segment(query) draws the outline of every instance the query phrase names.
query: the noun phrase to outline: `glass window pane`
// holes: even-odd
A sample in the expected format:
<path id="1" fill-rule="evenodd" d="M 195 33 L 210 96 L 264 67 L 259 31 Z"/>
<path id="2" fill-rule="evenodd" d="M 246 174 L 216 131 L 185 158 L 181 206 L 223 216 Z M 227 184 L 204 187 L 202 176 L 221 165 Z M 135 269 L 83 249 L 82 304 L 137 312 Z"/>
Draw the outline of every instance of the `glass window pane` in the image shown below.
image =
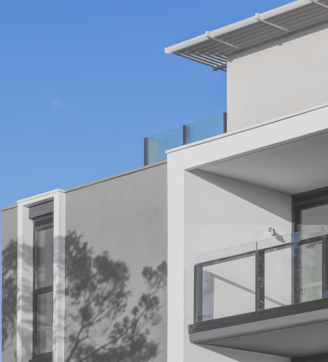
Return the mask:
<path id="1" fill-rule="evenodd" d="M 36 231 L 35 239 L 36 255 L 36 275 L 35 288 L 37 289 L 42 287 L 49 286 L 53 284 L 53 226 L 45 229 L 39 230 Z"/>
<path id="2" fill-rule="evenodd" d="M 203 321 L 231 316 L 255 311 L 255 255 L 203 267 Z"/>
<path id="3" fill-rule="evenodd" d="M 305 230 L 317 227 L 318 226 L 327 226 L 328 224 L 328 205 L 322 205 L 324 206 L 315 207 L 310 209 L 302 210 L 301 213 L 302 221 L 301 230 Z"/>
<path id="4" fill-rule="evenodd" d="M 52 291 L 47 293 L 43 293 L 36 296 L 36 333 L 35 354 L 39 354 L 53 351 L 52 350 L 52 346 L 53 324 L 53 295 Z"/>
<path id="5" fill-rule="evenodd" d="M 291 246 L 286 248 L 275 249 L 265 252 L 265 309 L 269 309 L 292 304 L 292 250 Z"/>
<path id="6" fill-rule="evenodd" d="M 299 272 L 300 288 L 299 292 L 300 294 L 299 302 L 304 302 L 316 300 L 322 298 L 322 241 L 318 241 L 307 244 L 301 245 L 299 249 L 300 257 L 300 268 Z"/>

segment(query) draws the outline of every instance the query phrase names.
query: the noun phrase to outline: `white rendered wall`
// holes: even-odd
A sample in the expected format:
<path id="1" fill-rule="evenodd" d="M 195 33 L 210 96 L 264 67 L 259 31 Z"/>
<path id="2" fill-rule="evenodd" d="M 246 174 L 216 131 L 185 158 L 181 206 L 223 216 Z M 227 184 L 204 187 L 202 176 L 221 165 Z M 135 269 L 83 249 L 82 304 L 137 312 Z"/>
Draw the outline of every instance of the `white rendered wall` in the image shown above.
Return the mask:
<path id="1" fill-rule="evenodd" d="M 323 104 L 327 104 L 328 84 L 328 73 L 327 69 L 328 59 L 328 49 L 327 45 L 328 32 L 327 24 L 309 30 L 303 31 L 257 47 L 251 50 L 240 52 L 229 58 L 227 76 L 227 108 L 228 120 L 227 124 L 228 132 L 302 111 Z"/>
<path id="2" fill-rule="evenodd" d="M 185 173 L 185 252 L 185 289 L 184 293 L 185 307 L 185 352 L 184 361 L 196 362 L 204 359 L 208 362 L 226 362 L 235 361 L 236 352 L 224 349 L 208 350 L 191 344 L 188 339 L 187 324 L 193 324 L 194 267 L 196 255 L 236 246 L 272 237 L 267 228 L 274 227 L 279 234 L 291 234 L 291 199 L 289 195 L 200 171 L 193 173 Z M 241 353 L 236 361 L 245 362 L 251 361 L 256 362 L 282 361 L 285 359 L 260 354 L 248 353 Z"/>
<path id="3" fill-rule="evenodd" d="M 168 151 L 168 362 L 197 362 L 201 361 L 212 362 L 226 362 L 230 361 L 249 362 L 277 362 L 288 361 L 288 359 L 220 349 L 218 354 L 189 342 L 187 326 L 192 323 L 193 307 L 193 275 L 191 271 L 196 255 L 226 247 L 259 240 L 263 237 L 268 226 L 276 227 L 279 233 L 291 233 L 288 204 L 288 195 L 214 176 L 206 177 L 189 173 L 190 171 L 213 162 L 227 162 L 231 159 L 282 144 L 295 141 L 322 132 L 327 132 L 328 107 L 302 114 L 287 119 L 283 119 L 237 132 L 226 134 L 173 150 Z M 218 240 L 218 234 L 223 236 L 222 241 Z M 238 237 L 242 232 L 244 236 L 242 240 Z"/>

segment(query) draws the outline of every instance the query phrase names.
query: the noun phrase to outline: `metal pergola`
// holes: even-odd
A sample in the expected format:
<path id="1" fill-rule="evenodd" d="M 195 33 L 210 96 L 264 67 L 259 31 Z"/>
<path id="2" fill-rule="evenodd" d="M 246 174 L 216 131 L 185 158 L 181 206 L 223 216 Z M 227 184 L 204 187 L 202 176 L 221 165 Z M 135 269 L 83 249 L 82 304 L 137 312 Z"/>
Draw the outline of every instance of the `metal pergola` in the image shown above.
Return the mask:
<path id="1" fill-rule="evenodd" d="M 165 49 L 165 53 L 171 53 L 197 62 L 212 67 L 214 71 L 219 70 L 227 71 L 227 58 L 235 53 L 276 38 L 328 21 L 328 0 L 299 0 L 294 2 L 261 14 L 257 14 L 253 17 L 225 27 L 212 31 L 206 31 L 203 35 L 169 47 Z"/>

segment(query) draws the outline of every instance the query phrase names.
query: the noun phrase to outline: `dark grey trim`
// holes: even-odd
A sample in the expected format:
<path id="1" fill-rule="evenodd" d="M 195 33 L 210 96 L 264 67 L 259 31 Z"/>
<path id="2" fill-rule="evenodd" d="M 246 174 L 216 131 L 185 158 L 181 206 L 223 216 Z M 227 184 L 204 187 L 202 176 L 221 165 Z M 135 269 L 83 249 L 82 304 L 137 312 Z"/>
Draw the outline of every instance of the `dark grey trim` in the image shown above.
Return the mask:
<path id="1" fill-rule="evenodd" d="M 187 143 L 187 126 L 185 125 L 183 125 L 183 145 L 186 145 Z"/>
<path id="2" fill-rule="evenodd" d="M 148 138 L 144 138 L 144 166 L 147 166 L 148 164 Z"/>
<path id="3" fill-rule="evenodd" d="M 307 209 L 313 208 L 317 206 L 322 206 L 328 204 L 328 186 L 325 187 L 309 191 L 294 195 L 292 195 L 292 211 L 293 231 L 295 232 L 299 231 L 302 222 L 301 211 Z"/>
<path id="4" fill-rule="evenodd" d="M 256 289 L 256 311 L 260 311 L 265 309 L 265 251 L 261 250 L 256 252 L 256 285 L 255 283 Z"/>
<path id="5" fill-rule="evenodd" d="M 52 352 L 50 353 L 46 353 L 42 355 L 34 357 L 28 361 L 31 362 L 52 362 Z"/>
<path id="6" fill-rule="evenodd" d="M 291 358 L 291 362 L 324 362 L 328 361 L 328 354 L 319 354 L 321 355 L 317 355 L 301 357 Z"/>
<path id="7" fill-rule="evenodd" d="M 223 133 L 227 133 L 227 114 L 225 111 L 223 114 Z"/>
<path id="8" fill-rule="evenodd" d="M 36 230 L 42 226 L 46 225 L 46 227 L 50 227 L 50 223 L 53 227 L 53 213 L 48 213 L 50 214 L 46 214 L 34 219 L 34 224 L 35 230 Z"/>
<path id="9" fill-rule="evenodd" d="M 121 177 L 127 176 L 131 174 L 147 170 L 151 168 L 156 167 L 163 165 L 167 163 L 167 160 L 155 163 L 128 171 L 118 174 L 111 176 L 95 181 L 78 186 L 65 190 L 65 193 L 71 192 L 84 188 L 115 179 Z"/>
<path id="10" fill-rule="evenodd" d="M 189 334 L 207 331 L 217 329 L 251 323 L 270 319 L 289 316 L 304 313 L 315 311 L 319 310 L 328 309 L 328 299 L 322 299 L 313 301 L 296 304 L 294 305 L 282 306 L 275 308 L 229 317 L 206 321 L 189 325 Z"/>
<path id="11" fill-rule="evenodd" d="M 323 264 L 323 298 L 328 298 L 328 265 L 327 267 L 328 259 L 328 247 L 327 242 L 328 244 L 328 239 L 327 235 L 326 235 L 323 240 L 323 248 L 322 252 Z"/>
<path id="12" fill-rule="evenodd" d="M 328 186 L 325 187 L 308 191 L 301 193 L 293 195 L 292 196 L 293 205 L 296 206 L 302 205 L 319 201 L 319 202 L 323 200 L 328 199 Z"/>
<path id="13" fill-rule="evenodd" d="M 194 269 L 194 323 L 197 323 L 202 321 L 203 315 L 203 267 L 201 266 L 195 266 Z"/>
<path id="14" fill-rule="evenodd" d="M 43 215 L 53 213 L 54 207 L 54 202 L 52 201 L 36 205 L 29 208 L 29 217 L 30 219 L 34 219 Z"/>

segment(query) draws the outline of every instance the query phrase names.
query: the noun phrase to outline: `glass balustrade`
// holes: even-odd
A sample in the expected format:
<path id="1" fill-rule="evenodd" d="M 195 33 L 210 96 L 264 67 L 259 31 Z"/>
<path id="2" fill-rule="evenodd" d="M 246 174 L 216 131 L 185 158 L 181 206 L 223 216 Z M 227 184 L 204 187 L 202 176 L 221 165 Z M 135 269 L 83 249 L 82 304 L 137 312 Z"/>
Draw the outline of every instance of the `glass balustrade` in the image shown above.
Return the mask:
<path id="1" fill-rule="evenodd" d="M 328 252 L 326 244 L 328 227 L 318 227 L 308 230 L 282 236 L 278 234 L 269 239 L 197 256 L 195 270 L 195 305 L 195 323 L 206 321 L 277 308 L 290 305 L 319 300 L 328 296 L 328 277 L 325 266 L 328 261 Z"/>
<path id="2" fill-rule="evenodd" d="M 184 145 L 222 134 L 226 132 L 226 113 L 185 125 L 176 129 L 165 132 L 149 137 L 145 138 L 145 150 L 144 148 L 145 158 L 144 163 L 147 165 L 166 160 L 166 150 L 172 149 Z"/>

